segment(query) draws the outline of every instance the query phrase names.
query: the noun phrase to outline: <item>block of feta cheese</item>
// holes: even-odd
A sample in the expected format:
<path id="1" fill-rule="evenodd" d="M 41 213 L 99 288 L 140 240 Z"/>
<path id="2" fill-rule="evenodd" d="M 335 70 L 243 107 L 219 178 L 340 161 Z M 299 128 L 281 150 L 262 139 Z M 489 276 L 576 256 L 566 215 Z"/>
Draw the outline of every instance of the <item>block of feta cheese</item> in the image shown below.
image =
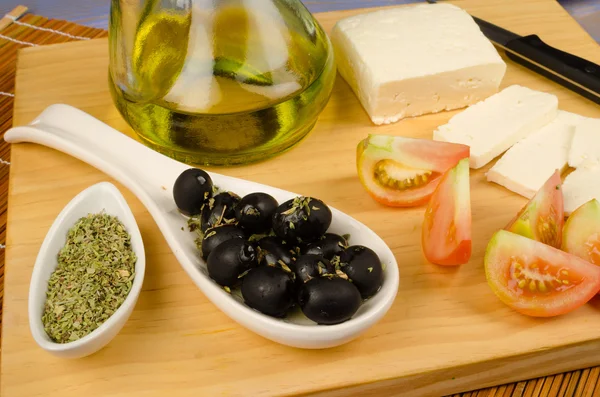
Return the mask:
<path id="1" fill-rule="evenodd" d="M 557 169 L 561 172 L 567 167 L 569 151 L 576 125 L 587 118 L 573 113 L 559 110 L 556 118 L 548 124 L 514 145 L 503 155 L 487 173 L 487 180 L 499 184 L 516 193 L 531 199 Z"/>
<path id="2" fill-rule="evenodd" d="M 349 84 L 374 124 L 389 124 L 406 117 L 460 108 L 479 101 L 497 92 L 500 83 L 505 73 L 506 66 L 491 42 L 484 36 L 471 16 L 461 8 L 448 4 L 421 4 L 417 5 L 375 11 L 346 18 L 337 22 L 331 34 L 338 71 Z"/>
<path id="3" fill-rule="evenodd" d="M 589 118 L 577 125 L 571 146 L 568 162 L 571 167 L 576 168 L 585 163 L 600 163 L 600 119 L 594 118 Z"/>
<path id="4" fill-rule="evenodd" d="M 594 198 L 600 200 L 600 164 L 595 164 L 587 163 L 582 165 L 569 174 L 565 179 L 562 186 L 564 199 L 564 210 L 566 215 L 570 214 L 588 201 Z"/>
<path id="5" fill-rule="evenodd" d="M 519 85 L 512 85 L 482 101 L 470 106 L 450 119 L 448 123 L 437 128 L 432 135 L 434 140 L 465 144 L 470 147 L 470 167 L 476 169 L 482 167 L 507 150 L 516 143 L 552 121 L 557 116 L 558 100 L 555 95 L 533 90 Z"/>

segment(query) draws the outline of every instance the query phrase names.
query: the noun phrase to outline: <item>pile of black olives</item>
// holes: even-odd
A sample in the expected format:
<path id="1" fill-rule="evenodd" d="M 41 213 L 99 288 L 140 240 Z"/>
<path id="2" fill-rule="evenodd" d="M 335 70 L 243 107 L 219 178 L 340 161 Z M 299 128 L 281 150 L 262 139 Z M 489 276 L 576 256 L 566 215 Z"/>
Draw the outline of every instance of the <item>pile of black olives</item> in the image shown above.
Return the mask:
<path id="1" fill-rule="evenodd" d="M 319 324 L 330 325 L 347 321 L 355 314 L 362 302 L 377 293 L 383 282 L 383 268 L 379 258 L 373 250 L 361 245 L 349 246 L 348 237 L 327 232 L 332 220 L 332 213 L 323 201 L 310 197 L 297 197 L 280 204 L 269 194 L 257 192 L 241 197 L 232 192 L 218 192 L 207 172 L 193 167 L 185 171 L 177 178 L 173 188 L 174 200 L 180 212 L 189 217 L 190 230 L 196 230 L 199 236 L 196 241 L 202 256 L 206 261 L 209 277 L 228 291 L 239 287 L 245 303 L 250 307 L 267 315 L 280 318 L 287 316 L 295 307 L 299 307 L 306 317 Z"/>

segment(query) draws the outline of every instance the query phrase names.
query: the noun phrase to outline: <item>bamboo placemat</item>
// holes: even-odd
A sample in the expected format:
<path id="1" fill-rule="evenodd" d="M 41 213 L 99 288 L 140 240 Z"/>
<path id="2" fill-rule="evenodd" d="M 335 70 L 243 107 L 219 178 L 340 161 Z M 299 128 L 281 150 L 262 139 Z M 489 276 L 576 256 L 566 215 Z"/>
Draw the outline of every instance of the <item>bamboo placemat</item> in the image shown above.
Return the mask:
<path id="1" fill-rule="evenodd" d="M 17 55 L 19 48 L 104 37 L 108 35 L 105 30 L 87 27 L 61 20 L 47 18 L 27 13 L 27 8 L 21 5 L 0 20 L 0 139 L 0 189 L 0 315 L 2 306 L 4 275 L 4 246 L 6 235 L 8 183 L 10 160 L 10 146 L 3 139 L 4 134 L 12 125 L 14 89 Z M 600 396 L 600 366 L 562 374 L 461 394 L 457 394 L 451 397 L 589 397 Z"/>

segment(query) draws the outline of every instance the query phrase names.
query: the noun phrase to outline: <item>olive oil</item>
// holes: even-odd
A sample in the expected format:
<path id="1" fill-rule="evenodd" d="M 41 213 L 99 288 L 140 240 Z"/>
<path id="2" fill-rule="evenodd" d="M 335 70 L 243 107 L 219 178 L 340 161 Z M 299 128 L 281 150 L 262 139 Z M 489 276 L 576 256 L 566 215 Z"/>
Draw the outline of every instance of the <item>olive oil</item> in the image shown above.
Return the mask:
<path id="1" fill-rule="evenodd" d="M 111 63 L 110 86 L 114 101 L 122 115 L 147 145 L 166 155 L 189 164 L 208 165 L 232 165 L 258 161 L 281 153 L 299 141 L 310 131 L 329 98 L 335 77 L 335 67 L 328 37 L 302 6 L 308 17 L 298 19 L 299 7 L 288 1 L 276 2 L 261 0 L 256 7 L 242 7 L 243 2 L 232 0 L 210 8 L 193 6 L 185 12 L 170 12 L 164 9 L 146 13 L 137 24 L 132 35 L 130 57 L 123 61 L 122 39 L 125 35 L 118 10 L 111 10 Z"/>

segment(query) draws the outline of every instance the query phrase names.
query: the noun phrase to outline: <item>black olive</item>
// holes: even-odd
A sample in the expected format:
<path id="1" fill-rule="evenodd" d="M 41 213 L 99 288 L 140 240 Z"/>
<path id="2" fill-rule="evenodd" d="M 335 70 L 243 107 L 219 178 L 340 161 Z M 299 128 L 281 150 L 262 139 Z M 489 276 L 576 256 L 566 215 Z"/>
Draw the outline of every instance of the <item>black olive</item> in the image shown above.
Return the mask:
<path id="1" fill-rule="evenodd" d="M 361 297 L 360 293 L 354 284 L 344 279 L 337 277 L 322 277 L 315 278 L 302 285 L 298 295 L 298 302 L 304 314 L 310 319 L 320 324 L 329 325 L 340 323 L 349 320 L 356 312 L 361 304 Z"/>
<path id="2" fill-rule="evenodd" d="M 294 247 L 274 236 L 268 236 L 258 240 L 258 246 L 260 250 L 259 261 L 261 265 L 281 266 L 280 260 L 282 262 L 287 266 L 290 267 L 295 259 L 296 253 Z"/>
<path id="3" fill-rule="evenodd" d="M 212 250 L 207 259 L 207 267 L 209 276 L 221 286 L 233 287 L 239 283 L 239 278 L 247 271 L 257 265 L 256 250 L 253 244 L 243 239 L 236 238 L 225 241 Z"/>
<path id="4" fill-rule="evenodd" d="M 288 273 L 282 269 L 270 266 L 262 266 L 251 270 L 242 280 L 241 292 L 245 302 L 249 306 L 265 314 L 276 317 L 284 317 L 287 313 L 294 305 L 295 301 L 294 299 L 295 295 L 294 284 Z"/>
<path id="5" fill-rule="evenodd" d="M 211 177 L 203 170 L 195 168 L 190 168 L 181 173 L 176 180 L 173 187 L 173 194 L 174 200 L 180 212 L 188 216 L 200 214 L 203 204 L 212 196 L 213 184 Z"/>
<path id="6" fill-rule="evenodd" d="M 371 297 L 379 290 L 383 282 L 383 270 L 380 259 L 374 251 L 364 246 L 356 245 L 347 248 L 341 253 L 340 258 L 341 269 L 350 279 L 360 292 L 364 299 Z"/>
<path id="7" fill-rule="evenodd" d="M 335 269 L 328 260 L 319 255 L 310 254 L 306 254 L 301 256 L 293 263 L 292 268 L 296 276 L 297 283 L 305 283 L 314 278 L 329 274 L 335 274 Z"/>
<path id="8" fill-rule="evenodd" d="M 277 200 L 268 194 L 259 192 L 249 194 L 243 197 L 237 205 L 235 209 L 235 215 L 241 227 L 248 231 L 249 234 L 262 233 L 266 232 L 271 229 L 272 217 L 278 206 Z"/>
<path id="9" fill-rule="evenodd" d="M 223 192 L 216 195 L 211 199 L 209 199 L 202 209 L 201 216 L 201 229 L 203 233 L 210 227 L 217 226 L 222 224 L 233 223 L 236 221 L 235 216 L 235 207 L 240 200 L 240 197 L 234 193 L 230 192 Z"/>
<path id="10" fill-rule="evenodd" d="M 348 247 L 348 242 L 346 238 L 342 236 L 335 234 L 331 233 L 327 233 L 316 241 L 308 245 L 304 252 L 308 254 L 312 254 L 321 255 L 325 258 L 330 260 L 337 254 L 338 254 Z"/>
<path id="11" fill-rule="evenodd" d="M 221 225 L 207 229 L 202 240 L 201 249 L 203 258 L 206 259 L 212 250 L 225 241 L 235 238 L 247 238 L 243 230 L 235 225 Z"/>
<path id="12" fill-rule="evenodd" d="M 332 218 L 332 214 L 329 208 L 320 200 L 309 197 L 296 197 L 280 205 L 274 213 L 272 226 L 274 231 L 277 236 L 287 241 L 302 242 L 308 242 L 316 240 L 324 234 L 330 226 Z"/>

